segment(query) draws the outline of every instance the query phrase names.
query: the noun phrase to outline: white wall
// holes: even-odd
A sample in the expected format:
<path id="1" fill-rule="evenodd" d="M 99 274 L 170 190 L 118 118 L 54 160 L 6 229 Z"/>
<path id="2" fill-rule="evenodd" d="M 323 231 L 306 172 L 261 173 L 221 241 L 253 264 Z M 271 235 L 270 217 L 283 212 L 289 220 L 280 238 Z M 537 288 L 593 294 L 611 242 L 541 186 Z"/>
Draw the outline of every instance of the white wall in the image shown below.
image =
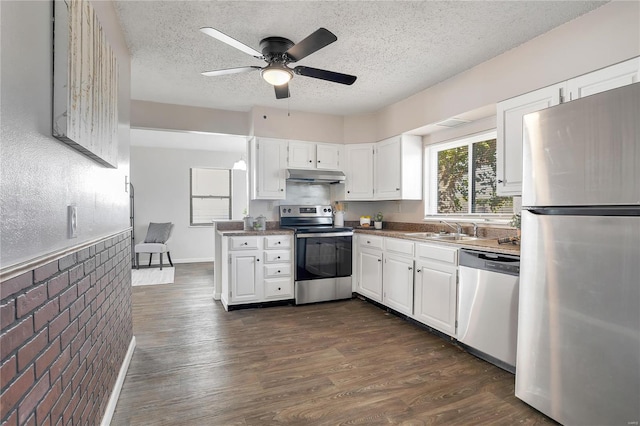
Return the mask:
<path id="1" fill-rule="evenodd" d="M 212 227 L 190 227 L 190 168 L 197 167 L 230 169 L 240 157 L 241 153 L 196 150 L 157 148 L 131 146 L 131 181 L 135 189 L 135 242 L 143 242 L 149 222 L 174 222 L 174 229 L 169 244 L 172 260 L 177 263 L 188 262 L 214 261 L 214 232 Z M 141 263 L 148 262 L 148 255 L 141 255 Z"/>
<path id="2" fill-rule="evenodd" d="M 125 190 L 125 176 L 129 175 L 130 58 L 112 2 L 97 2 L 93 4 L 107 38 L 117 56 L 119 68 L 119 92 L 118 97 L 119 131 L 118 169 L 104 167 L 51 136 L 52 74 L 52 1 L 0 1 L 1 37 L 1 73 L 0 202 L 1 206 L 0 237 L 0 266 L 3 268 L 123 230 L 129 226 L 129 195 Z M 67 206 L 73 203 L 78 206 L 78 238 L 69 239 L 67 233 Z"/>

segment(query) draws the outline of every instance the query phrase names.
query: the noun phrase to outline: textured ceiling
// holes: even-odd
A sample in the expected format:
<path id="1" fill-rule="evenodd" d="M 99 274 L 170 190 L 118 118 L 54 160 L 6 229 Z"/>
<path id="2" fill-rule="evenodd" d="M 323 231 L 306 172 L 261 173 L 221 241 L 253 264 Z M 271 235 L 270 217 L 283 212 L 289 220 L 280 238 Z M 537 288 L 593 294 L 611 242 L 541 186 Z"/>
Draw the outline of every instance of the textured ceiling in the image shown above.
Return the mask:
<path id="1" fill-rule="evenodd" d="M 116 6 L 132 56 L 132 99 L 248 112 L 254 105 L 342 115 L 372 112 L 405 98 L 515 47 L 605 3 L 591 1 L 297 1 L 116 1 Z M 276 100 L 273 89 L 256 72 L 204 78 L 200 72 L 249 65 L 262 66 L 266 64 L 198 31 L 203 26 L 211 26 L 258 50 L 260 40 L 269 36 L 280 36 L 298 42 L 320 27 L 326 27 L 338 37 L 337 41 L 295 64 L 356 75 L 358 79 L 351 87 L 296 75 L 290 83 L 291 99 Z"/>

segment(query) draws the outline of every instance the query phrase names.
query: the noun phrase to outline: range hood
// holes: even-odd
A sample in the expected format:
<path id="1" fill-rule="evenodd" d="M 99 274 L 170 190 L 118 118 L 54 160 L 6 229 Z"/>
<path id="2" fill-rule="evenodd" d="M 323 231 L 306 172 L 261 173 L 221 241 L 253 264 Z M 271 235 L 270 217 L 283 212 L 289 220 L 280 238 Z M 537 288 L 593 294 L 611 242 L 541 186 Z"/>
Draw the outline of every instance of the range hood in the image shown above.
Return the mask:
<path id="1" fill-rule="evenodd" d="M 345 179 L 345 175 L 342 171 L 328 170 L 287 169 L 287 180 L 296 182 L 319 183 L 342 183 Z"/>

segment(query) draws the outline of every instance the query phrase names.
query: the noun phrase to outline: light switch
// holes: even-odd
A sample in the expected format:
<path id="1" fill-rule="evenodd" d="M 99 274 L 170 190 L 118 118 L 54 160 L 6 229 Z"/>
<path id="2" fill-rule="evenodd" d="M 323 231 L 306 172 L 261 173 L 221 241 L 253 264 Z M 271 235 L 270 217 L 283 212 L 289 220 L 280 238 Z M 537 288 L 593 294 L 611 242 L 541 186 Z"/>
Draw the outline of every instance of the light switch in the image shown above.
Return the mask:
<path id="1" fill-rule="evenodd" d="M 77 205 L 68 205 L 68 232 L 69 238 L 77 238 L 77 219 L 78 221 L 77 212 Z"/>

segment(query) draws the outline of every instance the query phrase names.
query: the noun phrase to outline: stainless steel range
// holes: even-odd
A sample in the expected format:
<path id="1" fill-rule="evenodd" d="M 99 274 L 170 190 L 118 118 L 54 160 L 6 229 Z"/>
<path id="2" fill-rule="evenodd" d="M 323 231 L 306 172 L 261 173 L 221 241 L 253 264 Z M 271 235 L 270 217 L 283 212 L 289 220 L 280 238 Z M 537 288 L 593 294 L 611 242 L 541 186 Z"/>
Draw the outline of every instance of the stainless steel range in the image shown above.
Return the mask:
<path id="1" fill-rule="evenodd" d="M 352 243 L 353 229 L 348 227 L 333 227 L 333 208 L 328 205 L 306 206 L 280 206 L 280 227 L 294 229 L 295 233 L 295 247 L 294 251 L 295 263 L 295 298 L 296 304 L 302 304 L 352 298 Z"/>

